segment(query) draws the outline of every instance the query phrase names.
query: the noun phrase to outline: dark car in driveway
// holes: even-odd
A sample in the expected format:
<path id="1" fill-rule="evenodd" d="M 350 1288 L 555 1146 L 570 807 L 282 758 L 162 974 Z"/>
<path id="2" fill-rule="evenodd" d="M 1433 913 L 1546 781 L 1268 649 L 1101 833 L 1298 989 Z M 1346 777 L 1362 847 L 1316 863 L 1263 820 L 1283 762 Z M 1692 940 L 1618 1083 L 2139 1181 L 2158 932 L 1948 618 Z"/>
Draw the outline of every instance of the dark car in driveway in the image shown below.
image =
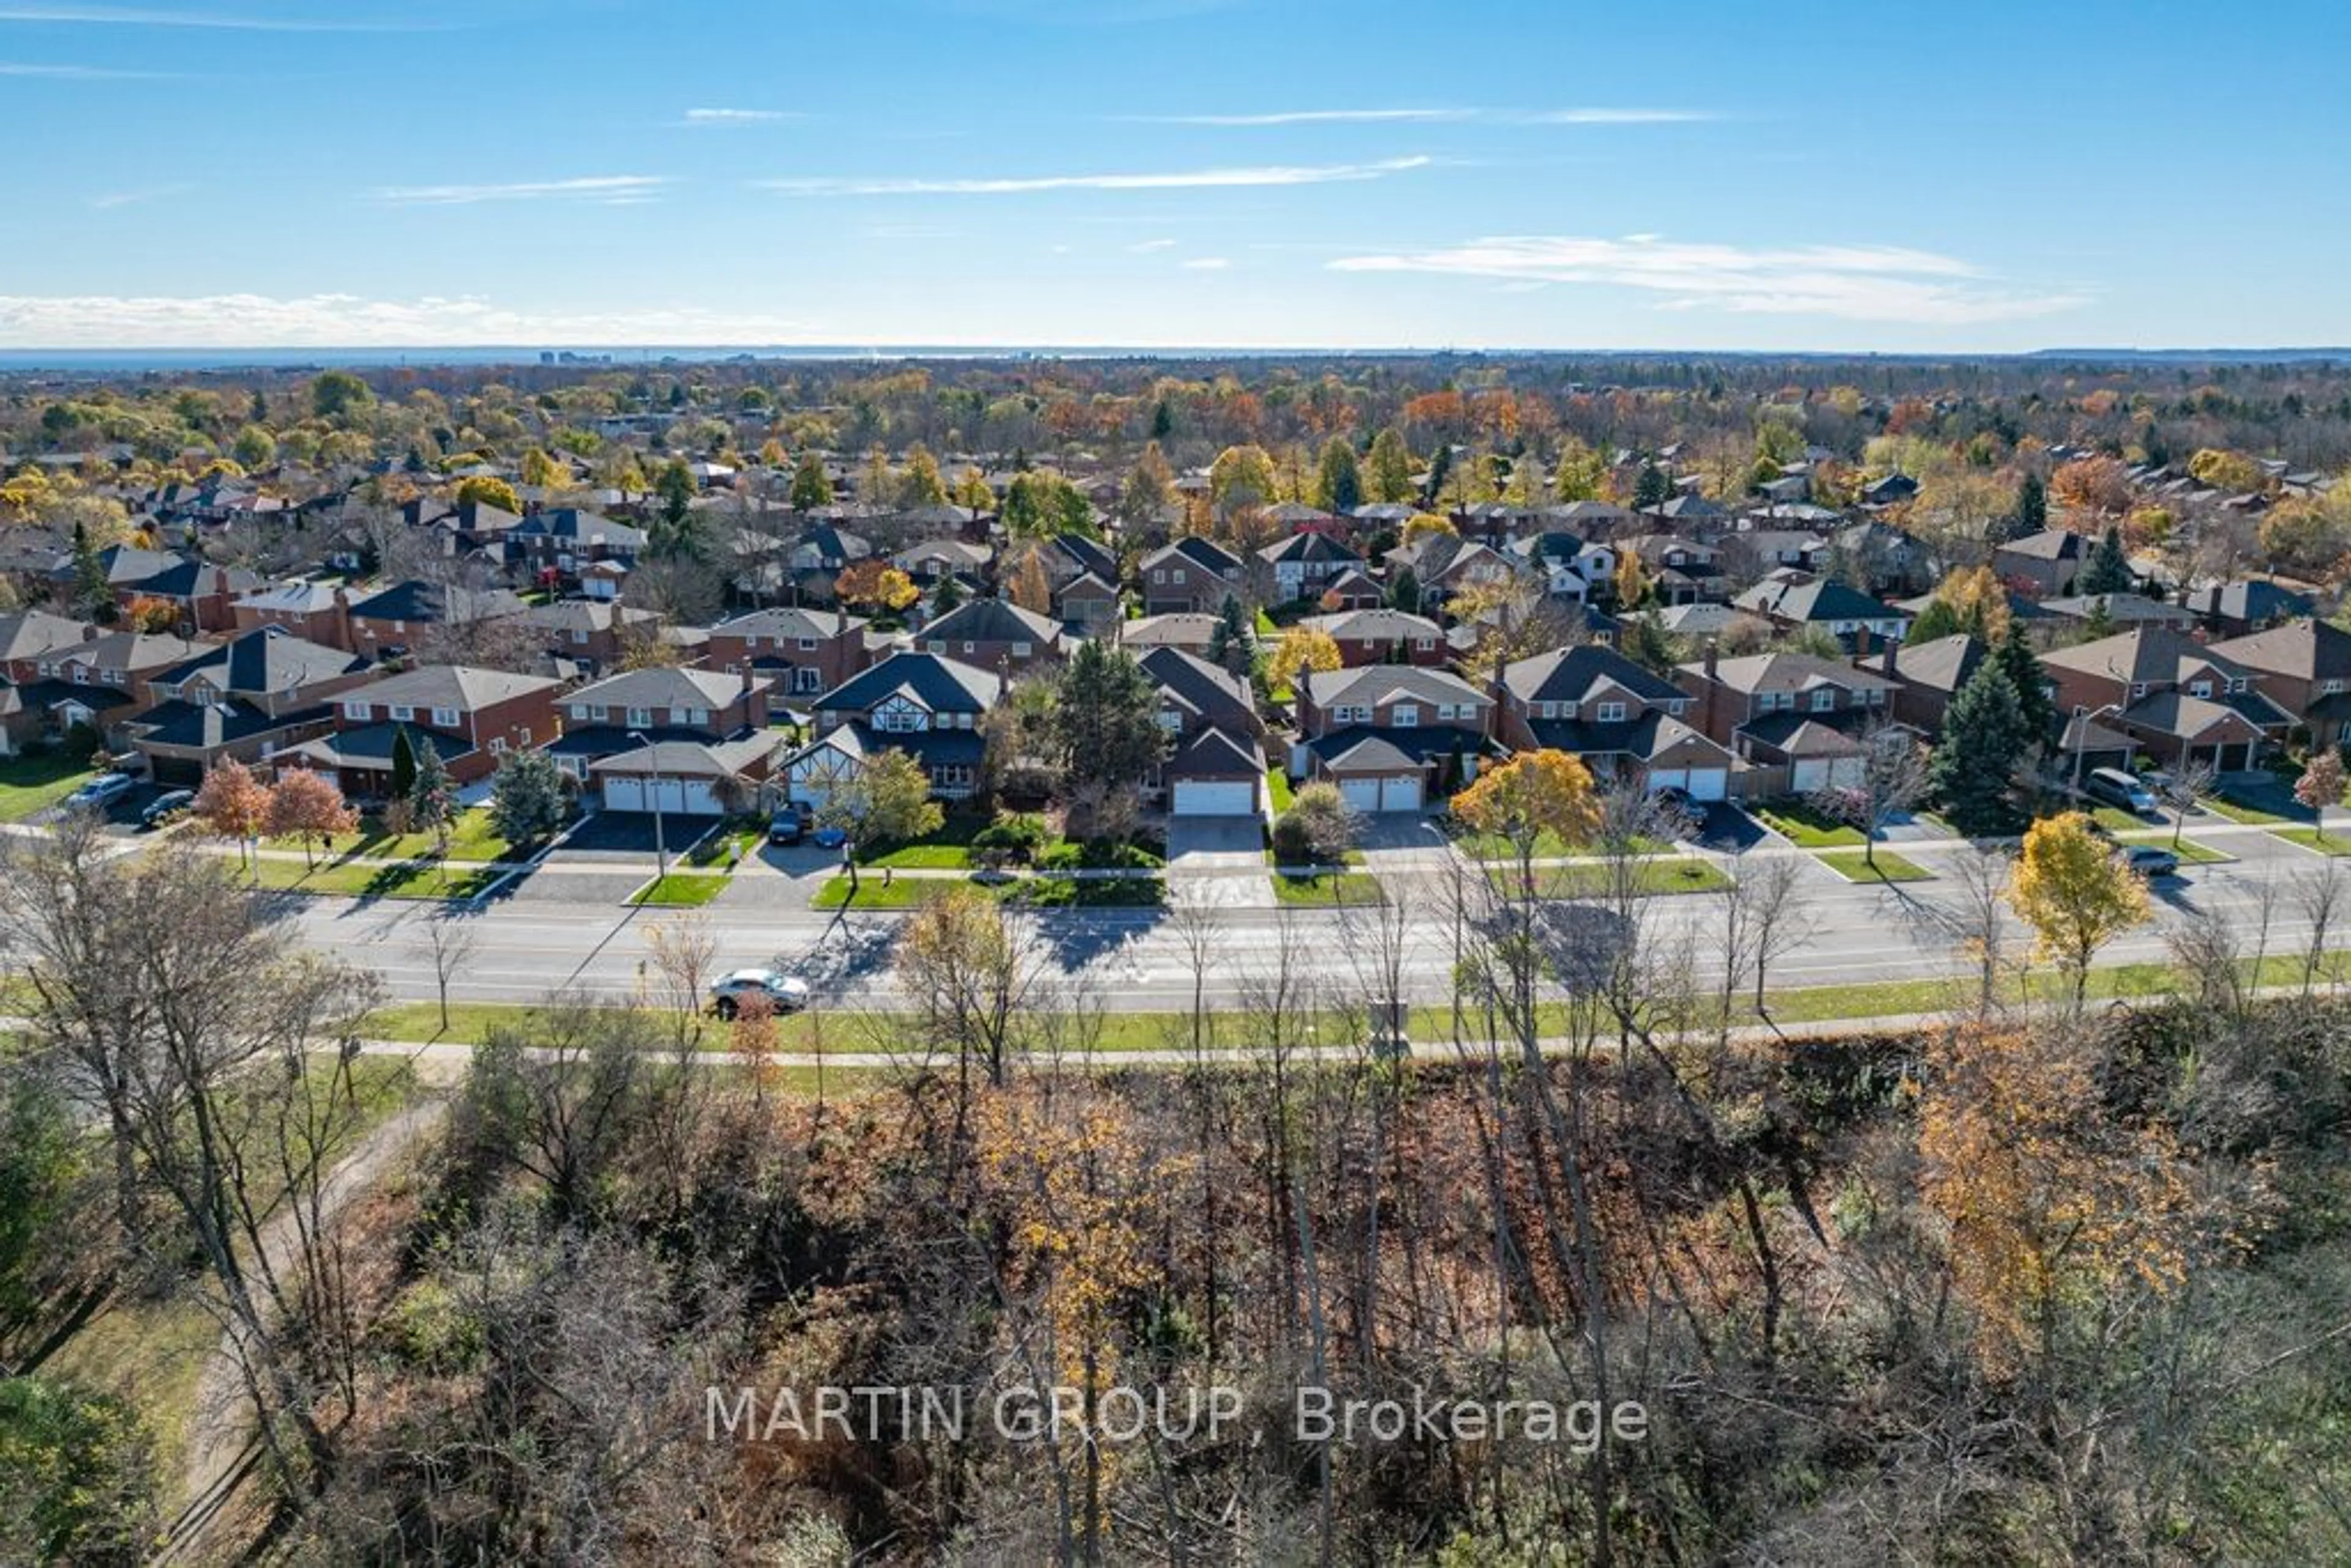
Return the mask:
<path id="1" fill-rule="evenodd" d="M 807 829 L 806 821 L 796 809 L 788 807 L 778 811 L 771 817 L 767 832 L 768 842 L 773 845 L 791 845 L 799 843 L 805 836 Z"/>
<path id="2" fill-rule="evenodd" d="M 192 808 L 197 796 L 193 789 L 175 789 L 165 792 L 151 802 L 141 811 L 139 820 L 141 828 L 152 829 L 159 827 Z"/>

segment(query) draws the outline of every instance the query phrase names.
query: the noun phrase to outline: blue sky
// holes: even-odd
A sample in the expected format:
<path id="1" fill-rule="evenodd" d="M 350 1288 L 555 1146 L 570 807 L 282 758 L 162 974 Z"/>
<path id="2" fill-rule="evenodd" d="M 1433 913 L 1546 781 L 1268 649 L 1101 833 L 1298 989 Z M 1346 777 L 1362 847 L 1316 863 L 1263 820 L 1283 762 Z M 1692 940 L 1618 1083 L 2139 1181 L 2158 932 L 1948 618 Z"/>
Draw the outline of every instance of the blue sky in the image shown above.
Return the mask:
<path id="1" fill-rule="evenodd" d="M 1955 5 L 1267 0 L 859 0 L 852 5 L 690 0 L 248 0 L 120 5 L 0 0 L 0 111 L 15 138 L 0 276 L 0 348 L 560 344 L 1057 344 L 2008 350 L 2053 345 L 2251 346 L 2351 343 L 2351 218 L 2342 200 L 2351 138 L 2351 7 L 2309 0 L 2243 7 L 2074 0 Z"/>

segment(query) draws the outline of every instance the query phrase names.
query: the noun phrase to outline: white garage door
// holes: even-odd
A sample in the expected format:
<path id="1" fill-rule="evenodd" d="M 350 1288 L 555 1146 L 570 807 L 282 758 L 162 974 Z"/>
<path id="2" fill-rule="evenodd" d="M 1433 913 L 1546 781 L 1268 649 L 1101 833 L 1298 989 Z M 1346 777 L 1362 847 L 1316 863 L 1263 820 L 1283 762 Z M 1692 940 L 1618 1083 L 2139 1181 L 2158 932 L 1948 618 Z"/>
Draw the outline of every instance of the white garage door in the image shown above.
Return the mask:
<path id="1" fill-rule="evenodd" d="M 605 809 L 618 812 L 635 812 L 648 810 L 643 780 L 633 778 L 613 776 L 605 778 L 602 784 Z"/>
<path id="2" fill-rule="evenodd" d="M 1828 783 L 1828 766 L 1823 760 L 1814 759 L 1795 762 L 1792 768 L 1790 787 L 1792 791 L 1799 794 L 1810 793 L 1825 788 Z"/>
<path id="3" fill-rule="evenodd" d="M 1686 768 L 1652 768 L 1647 775 L 1648 789 L 1652 793 L 1671 788 L 1687 789 L 1688 785 L 1688 774 Z"/>
<path id="4" fill-rule="evenodd" d="M 1380 810 L 1380 781 L 1370 779 L 1343 779 L 1340 786 L 1343 798 L 1349 806 L 1359 811 L 1373 812 Z"/>
<path id="5" fill-rule="evenodd" d="M 1384 779 L 1382 787 L 1380 809 L 1384 811 L 1418 810 L 1422 802 L 1422 781 L 1416 777 Z"/>
<path id="6" fill-rule="evenodd" d="M 1728 796 L 1728 769 L 1717 768 L 1689 769 L 1686 787 L 1693 800 L 1698 801 L 1723 801 Z"/>
<path id="7" fill-rule="evenodd" d="M 1239 816 L 1254 814 L 1257 810 L 1255 784 L 1249 780 L 1179 779 L 1173 785 L 1171 810 L 1177 815 Z"/>
<path id="8" fill-rule="evenodd" d="M 605 808 L 616 811 L 654 811 L 687 815 L 721 815 L 707 781 L 664 778 L 659 780 L 609 775 L 602 785 Z"/>

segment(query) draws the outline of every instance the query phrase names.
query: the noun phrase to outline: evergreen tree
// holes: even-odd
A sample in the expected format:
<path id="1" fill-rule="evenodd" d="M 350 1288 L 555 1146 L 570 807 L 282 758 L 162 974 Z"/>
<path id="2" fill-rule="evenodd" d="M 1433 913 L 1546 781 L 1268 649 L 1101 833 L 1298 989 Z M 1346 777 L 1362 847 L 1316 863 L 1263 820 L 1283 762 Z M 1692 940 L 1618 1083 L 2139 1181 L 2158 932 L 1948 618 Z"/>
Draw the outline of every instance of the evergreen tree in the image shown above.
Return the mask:
<path id="1" fill-rule="evenodd" d="M 74 607 L 78 612 L 98 620 L 110 622 L 114 617 L 115 604 L 105 563 L 91 539 L 85 523 L 77 519 L 73 531 Z"/>
<path id="2" fill-rule="evenodd" d="M 1390 607 L 1405 613 L 1417 615 L 1422 612 L 1423 595 L 1416 575 L 1408 564 L 1397 569 L 1391 581 L 1388 597 Z"/>
<path id="3" fill-rule="evenodd" d="M 820 458 L 814 451 L 803 454 L 796 467 L 789 496 L 789 504 L 796 511 L 810 512 L 831 505 L 834 492 Z"/>
<path id="4" fill-rule="evenodd" d="M 2005 635 L 1994 648 L 1992 659 L 2005 674 L 2014 690 L 2029 744 L 2045 746 L 2053 744 L 2059 716 L 2046 687 L 2046 675 L 2027 641 L 2021 624 L 2012 620 Z"/>
<path id="5" fill-rule="evenodd" d="M 2029 743 L 2029 724 L 2009 675 L 1997 660 L 1986 660 L 1960 689 L 1945 713 L 1941 737 L 1928 760 L 1928 783 L 1953 824 L 1964 835 L 1982 838 L 2010 827 L 2013 813 L 2008 800 L 2011 768 Z"/>
<path id="6" fill-rule="evenodd" d="M 1320 456 L 1315 484 L 1315 504 L 1329 512 L 1350 515 L 1363 501 L 1363 481 L 1355 452 L 1344 437 L 1334 435 L 1326 443 Z"/>
<path id="7" fill-rule="evenodd" d="M 1913 643 L 1921 643 L 1955 634 L 1964 630 L 1960 618 L 1947 601 L 1938 596 L 1929 601 L 1917 615 L 1908 632 L 1907 640 Z"/>
<path id="8" fill-rule="evenodd" d="M 1082 642 L 1062 674 L 1053 723 L 1067 769 L 1084 778 L 1122 785 L 1139 783 L 1165 754 L 1172 738 L 1159 724 L 1157 686 L 1131 653 L 1091 640 Z"/>
<path id="9" fill-rule="evenodd" d="M 1165 399 L 1162 398 L 1155 405 L 1151 429 L 1151 440 L 1164 442 L 1173 434 L 1173 420 L 1172 410 Z"/>
<path id="10" fill-rule="evenodd" d="M 2009 517 L 2007 538 L 2011 540 L 2042 531 L 2047 528 L 2047 503 L 2045 484 L 2037 475 L 2028 474 L 2021 485 L 2015 504 Z"/>
<path id="11" fill-rule="evenodd" d="M 1207 661 L 1236 675 L 1248 676 L 1255 662 L 1256 647 L 1254 632 L 1248 617 L 1237 597 L 1228 593 L 1224 599 L 1206 652 Z"/>
<path id="12" fill-rule="evenodd" d="M 691 472 L 683 459 L 674 458 L 661 472 L 656 483 L 656 491 L 660 503 L 660 518 L 674 532 L 683 528 L 697 487 Z"/>
<path id="13" fill-rule="evenodd" d="M 2118 525 L 2109 525 L 2089 554 L 2076 584 L 2076 592 L 2085 595 L 2105 595 L 2131 591 L 2134 579 L 2124 548 Z"/>
<path id="14" fill-rule="evenodd" d="M 253 391 L 248 414 L 248 423 L 266 425 L 269 418 L 267 400 L 262 389 L 256 386 Z"/>
<path id="15" fill-rule="evenodd" d="M 1639 615 L 1626 621 L 1620 640 L 1620 650 L 1627 658 L 1656 674 L 1668 676 L 1680 661 L 1683 652 L 1675 639 L 1654 615 Z"/>
<path id="16" fill-rule="evenodd" d="M 1671 497 L 1671 485 L 1665 473 L 1651 461 L 1645 461 L 1636 479 L 1634 496 L 1635 509 L 1647 509 L 1663 505 Z"/>
<path id="17" fill-rule="evenodd" d="M 428 737 L 417 743 L 414 760 L 415 779 L 405 797 L 414 827 L 434 831 L 445 847 L 455 811 L 455 786 L 433 742 Z"/>
<path id="18" fill-rule="evenodd" d="M 391 758 L 391 794 L 393 799 L 404 801 L 410 798 L 414 789 L 418 769 L 413 740 L 406 727 L 402 726 L 395 731 Z"/>
<path id="19" fill-rule="evenodd" d="M 1392 427 L 1383 429 L 1374 439 L 1368 453 L 1366 488 L 1373 500 L 1387 503 L 1402 502 L 1411 499 L 1411 456 L 1399 432 Z"/>
<path id="20" fill-rule="evenodd" d="M 1452 450 L 1449 444 L 1440 443 L 1432 455 L 1428 474 L 1422 497 L 1424 503 L 1433 505 L 1443 493 L 1452 467 Z"/>
<path id="21" fill-rule="evenodd" d="M 561 779 L 553 758 L 542 749 L 528 747 L 512 751 L 502 758 L 496 771 L 490 817 L 499 836 L 515 844 L 533 842 L 551 835 L 564 821 L 566 805 Z"/>
<path id="22" fill-rule="evenodd" d="M 934 591 L 932 600 L 934 615 L 942 615 L 957 607 L 965 601 L 959 578 L 951 570 L 943 575 Z"/>

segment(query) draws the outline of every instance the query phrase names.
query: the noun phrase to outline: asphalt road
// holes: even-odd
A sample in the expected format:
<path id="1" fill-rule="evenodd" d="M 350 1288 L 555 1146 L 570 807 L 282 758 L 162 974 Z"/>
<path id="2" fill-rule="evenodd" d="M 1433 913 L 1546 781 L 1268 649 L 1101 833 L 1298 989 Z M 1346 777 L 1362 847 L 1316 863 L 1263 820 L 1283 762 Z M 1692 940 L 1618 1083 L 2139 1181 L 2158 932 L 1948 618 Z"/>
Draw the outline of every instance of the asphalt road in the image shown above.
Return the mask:
<path id="1" fill-rule="evenodd" d="M 1773 988 L 1963 975 L 1970 967 L 1957 934 L 1960 892 L 1951 876 L 1890 887 L 1849 883 L 1816 861 L 1802 864 L 1802 944 L 1772 964 Z M 645 932 L 662 912 L 539 899 L 491 904 L 464 920 L 474 930 L 474 948 L 452 981 L 455 999 L 531 1002 L 565 988 L 604 998 L 626 997 L 652 980 Z M 2156 883 L 2157 919 L 2101 953 L 2102 964 L 2166 958 L 2165 935 L 2197 912 L 2213 911 L 2231 923 L 2250 952 L 2267 901 L 2267 951 L 2299 951 L 2311 929 L 2296 888 L 2326 863 L 2322 856 L 2254 829 L 2197 826 L 2195 838 L 2237 861 L 2194 867 Z M 719 939 L 719 968 L 770 963 L 809 977 L 822 1004 L 888 1007 L 896 995 L 888 956 L 901 917 L 775 910 L 706 911 Z M 1093 910 L 1038 915 L 1035 937 L 1056 969 L 1094 988 L 1105 1008 L 1169 1011 L 1190 1004 L 1192 968 L 1178 922 L 1163 911 Z M 1304 971 L 1341 994 L 1364 995 L 1373 981 L 1362 931 L 1329 909 L 1217 909 L 1207 998 L 1212 1006 L 1232 1006 L 1266 966 L 1284 921 L 1295 928 Z M 290 918 L 322 949 L 377 969 L 395 998 L 431 998 L 437 982 L 427 931 L 436 909 L 414 903 L 300 900 Z M 1409 912 L 1404 974 L 1410 999 L 1433 1002 L 1447 995 L 1452 956 L 1451 925 L 1440 894 L 1413 879 L 1434 878 L 1445 851 L 1405 850 L 1374 854 L 1373 868 Z M 1714 935 L 1724 916 L 1720 894 L 1687 894 L 1647 900 L 1645 942 L 1659 948 L 1687 935 L 1701 974 L 1720 972 Z M 1942 873 L 1971 852 L 1961 846 L 1893 845 L 1912 862 Z M 2351 946 L 2351 862 L 2343 865 L 2347 894 L 2330 945 Z M 1764 848 L 1740 857 L 1741 863 L 1797 852 Z M 2026 935 L 2011 922 L 2019 955 Z"/>

